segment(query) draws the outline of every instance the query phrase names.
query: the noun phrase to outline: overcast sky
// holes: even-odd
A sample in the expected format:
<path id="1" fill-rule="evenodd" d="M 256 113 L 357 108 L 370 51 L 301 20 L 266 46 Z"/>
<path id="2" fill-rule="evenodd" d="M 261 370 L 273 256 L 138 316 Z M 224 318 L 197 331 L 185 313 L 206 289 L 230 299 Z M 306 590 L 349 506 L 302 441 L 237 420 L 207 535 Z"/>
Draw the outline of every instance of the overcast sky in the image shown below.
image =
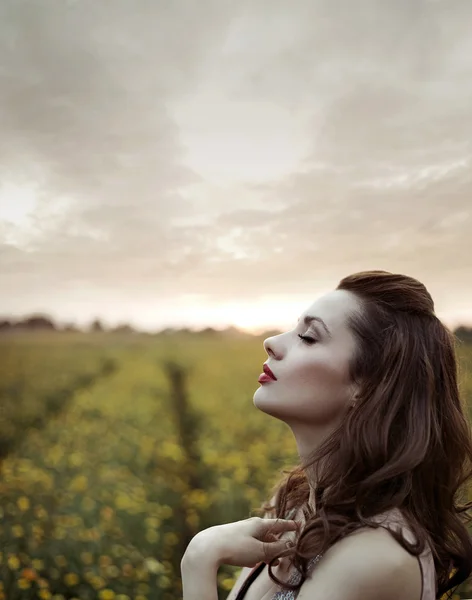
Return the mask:
<path id="1" fill-rule="evenodd" d="M 43 310 L 59 320 L 86 323 L 96 315 L 109 324 L 125 321 L 148 327 L 175 324 L 257 326 L 291 324 L 318 295 L 334 287 L 343 276 L 359 270 L 378 268 L 406 273 L 421 279 L 432 293 L 438 314 L 448 321 L 472 321 L 472 2 L 468 0 L 232 0 L 1 0 L 0 9 L 0 314 L 17 316 Z"/>

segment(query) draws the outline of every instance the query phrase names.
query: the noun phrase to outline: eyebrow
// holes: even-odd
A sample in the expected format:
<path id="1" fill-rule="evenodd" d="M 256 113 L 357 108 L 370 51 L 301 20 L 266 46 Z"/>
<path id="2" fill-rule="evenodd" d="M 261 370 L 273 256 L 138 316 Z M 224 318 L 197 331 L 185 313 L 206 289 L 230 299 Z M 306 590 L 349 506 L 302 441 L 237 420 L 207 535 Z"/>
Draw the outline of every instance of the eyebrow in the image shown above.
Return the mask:
<path id="1" fill-rule="evenodd" d="M 310 324 L 314 321 L 319 322 L 324 328 L 328 336 L 332 338 L 331 333 L 325 323 L 321 318 L 316 316 L 306 315 L 303 320 L 304 324 L 307 326 Z M 301 320 L 299 319 L 296 321 L 298 322 Z"/>

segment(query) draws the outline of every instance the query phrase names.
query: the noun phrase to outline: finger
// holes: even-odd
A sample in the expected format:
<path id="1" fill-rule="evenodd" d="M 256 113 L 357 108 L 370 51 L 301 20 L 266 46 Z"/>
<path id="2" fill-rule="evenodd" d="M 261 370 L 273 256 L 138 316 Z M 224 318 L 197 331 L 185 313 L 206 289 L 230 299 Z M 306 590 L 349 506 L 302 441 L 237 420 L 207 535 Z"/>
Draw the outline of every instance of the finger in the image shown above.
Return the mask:
<path id="1" fill-rule="evenodd" d="M 271 525 L 270 524 L 266 530 L 277 535 L 283 535 L 284 533 L 295 532 L 299 530 L 299 524 L 295 521 L 287 521 L 283 519 L 279 519 L 278 521 L 273 521 Z"/>
<path id="2" fill-rule="evenodd" d="M 281 557 L 282 554 L 286 555 L 288 549 L 295 546 L 294 542 L 288 541 L 279 541 L 271 543 L 262 542 L 262 553 L 264 562 L 269 563 L 272 559 L 276 558 Z"/>
<path id="3" fill-rule="evenodd" d="M 258 528 L 261 533 L 266 531 L 270 531 L 272 533 L 282 533 L 285 531 L 295 531 L 299 528 L 298 522 L 287 519 L 263 519 L 258 523 Z"/>

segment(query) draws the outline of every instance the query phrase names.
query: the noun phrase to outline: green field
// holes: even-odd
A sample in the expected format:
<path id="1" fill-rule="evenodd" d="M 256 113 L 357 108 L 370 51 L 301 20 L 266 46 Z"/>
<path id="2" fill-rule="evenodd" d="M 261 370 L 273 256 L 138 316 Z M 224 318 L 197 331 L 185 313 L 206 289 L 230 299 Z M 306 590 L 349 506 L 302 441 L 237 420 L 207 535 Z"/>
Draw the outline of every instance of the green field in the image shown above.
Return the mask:
<path id="1" fill-rule="evenodd" d="M 251 401 L 265 357 L 261 338 L 196 334 L 165 336 L 60 333 L 42 334 L 18 334 L 0 337 L 0 600 L 32 599 L 175 600 L 181 597 L 179 565 L 188 538 L 201 528 L 246 517 L 266 499 L 282 468 L 296 462 L 296 447 L 287 426 L 259 412 Z M 463 374 L 460 382 L 466 399 L 472 407 L 472 346 L 460 349 Z M 222 566 L 219 573 L 219 592 L 223 599 L 234 582 L 237 569 Z"/>

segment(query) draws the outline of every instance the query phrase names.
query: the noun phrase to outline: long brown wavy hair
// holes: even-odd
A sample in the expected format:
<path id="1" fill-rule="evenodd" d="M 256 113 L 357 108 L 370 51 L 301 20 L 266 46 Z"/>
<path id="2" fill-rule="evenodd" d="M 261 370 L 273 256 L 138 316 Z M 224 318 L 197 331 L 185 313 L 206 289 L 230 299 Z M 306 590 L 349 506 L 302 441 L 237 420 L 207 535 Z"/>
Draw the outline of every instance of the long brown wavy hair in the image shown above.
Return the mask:
<path id="1" fill-rule="evenodd" d="M 409 276 L 374 270 L 353 274 L 341 280 L 336 289 L 351 291 L 360 300 L 361 310 L 349 316 L 348 324 L 357 339 L 357 351 L 350 364 L 350 377 L 361 386 L 357 403 L 347 411 L 341 424 L 306 461 L 287 471 L 275 490 L 275 504 L 266 503 L 262 509 L 277 518 L 286 518 L 290 510 L 303 509 L 306 521 L 303 530 L 298 533 L 296 545 L 284 551 L 301 575 L 301 583 L 292 585 L 278 579 L 268 565 L 271 579 L 285 589 L 299 589 L 306 578 L 308 559 L 322 554 L 338 540 L 362 526 L 379 527 L 369 518 L 390 509 L 400 508 L 418 543 L 412 545 L 399 533 L 391 533 L 415 557 L 422 552 L 427 541 L 430 545 L 435 563 L 438 599 L 466 580 L 472 572 L 472 540 L 466 524 L 472 519 L 467 512 L 472 506 L 472 502 L 466 503 L 467 492 L 466 485 L 472 474 L 472 441 L 470 425 L 460 398 L 454 336 L 435 315 L 433 299 L 423 284 Z M 310 488 L 315 489 L 316 515 L 308 506 Z"/>

